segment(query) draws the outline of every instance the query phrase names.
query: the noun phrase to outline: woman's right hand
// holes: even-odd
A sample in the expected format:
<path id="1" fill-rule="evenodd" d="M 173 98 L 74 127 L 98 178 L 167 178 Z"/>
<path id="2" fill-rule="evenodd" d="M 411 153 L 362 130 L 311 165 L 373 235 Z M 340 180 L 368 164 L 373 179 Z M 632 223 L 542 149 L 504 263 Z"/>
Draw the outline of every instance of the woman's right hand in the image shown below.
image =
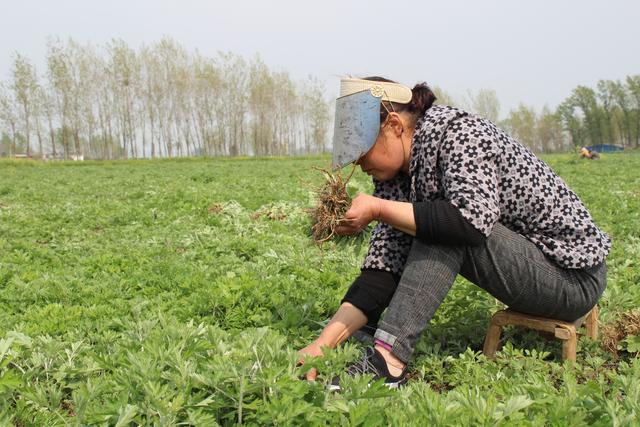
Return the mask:
<path id="1" fill-rule="evenodd" d="M 339 235 L 354 235 L 359 233 L 371 222 L 379 217 L 380 211 L 380 200 L 376 197 L 366 194 L 360 194 L 354 198 L 351 205 L 341 222 L 336 229 L 336 233 Z"/>
<path id="2" fill-rule="evenodd" d="M 323 356 L 322 346 L 318 340 L 316 340 L 304 348 L 298 351 L 300 355 L 299 365 L 304 365 L 304 358 L 310 356 L 314 357 L 318 357 Z M 315 381 L 317 374 L 317 368 L 312 368 L 306 373 L 305 378 L 310 381 Z"/>
<path id="3" fill-rule="evenodd" d="M 323 356 L 322 347 L 335 348 L 355 332 L 367 323 L 367 318 L 362 311 L 348 302 L 344 302 L 323 330 L 319 337 L 305 348 L 299 350 L 300 360 L 299 358 L 298 365 L 304 364 L 304 357 L 318 357 Z M 306 379 L 310 381 L 315 381 L 317 374 L 317 370 L 314 367 L 305 374 Z"/>

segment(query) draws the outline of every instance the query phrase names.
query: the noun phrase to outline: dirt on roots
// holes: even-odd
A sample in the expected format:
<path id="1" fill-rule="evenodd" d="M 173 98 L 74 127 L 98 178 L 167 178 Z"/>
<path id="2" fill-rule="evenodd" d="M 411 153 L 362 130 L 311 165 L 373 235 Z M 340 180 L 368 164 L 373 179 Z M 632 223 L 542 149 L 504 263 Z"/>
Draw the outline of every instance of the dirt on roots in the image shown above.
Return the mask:
<path id="1" fill-rule="evenodd" d="M 313 239 L 317 244 L 321 244 L 335 237 L 337 228 L 343 219 L 351 204 L 352 200 L 347 191 L 346 187 L 349 180 L 355 170 L 355 166 L 348 177 L 344 180 L 339 170 L 335 173 L 325 169 L 317 168 L 324 176 L 325 180 L 324 185 L 315 190 L 317 201 L 315 208 L 311 209 L 312 225 L 311 233 Z"/>
<path id="2" fill-rule="evenodd" d="M 606 350 L 617 356 L 619 351 L 619 343 L 629 336 L 635 336 L 640 335 L 640 310 L 635 309 L 622 314 L 618 320 L 607 324 L 602 327 L 602 344 Z"/>

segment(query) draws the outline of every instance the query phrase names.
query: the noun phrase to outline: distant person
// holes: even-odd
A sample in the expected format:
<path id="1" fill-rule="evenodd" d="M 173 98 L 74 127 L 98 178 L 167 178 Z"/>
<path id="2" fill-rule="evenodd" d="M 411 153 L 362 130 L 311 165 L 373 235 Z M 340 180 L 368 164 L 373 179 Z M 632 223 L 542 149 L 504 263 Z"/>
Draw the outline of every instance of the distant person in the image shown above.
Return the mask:
<path id="1" fill-rule="evenodd" d="M 580 151 L 581 158 L 585 158 L 594 160 L 599 158 L 599 153 L 595 151 L 591 150 L 590 151 L 587 147 L 583 146 Z"/>
<path id="2" fill-rule="evenodd" d="M 379 77 L 364 79 L 343 79 L 336 109 L 333 155 L 334 168 L 354 163 L 374 179 L 374 195 L 360 194 L 355 198 L 338 232 L 345 235 L 358 233 L 372 221 L 377 221 L 360 274 L 347 291 L 338 310 L 316 340 L 300 351 L 302 355 L 322 356 L 322 346 L 335 347 L 362 328 L 374 331 L 374 345 L 365 350 L 361 360 L 349 366 L 348 375 L 373 374 L 373 379 L 382 378 L 389 387 L 399 387 L 407 381 L 407 366 L 412 359 L 416 344 L 459 273 L 516 311 L 573 322 L 590 311 L 605 290 L 607 273 L 605 259 L 611 248 L 611 240 L 596 224 L 576 194 L 542 161 L 528 149 L 487 120 L 456 108 L 434 104 L 435 96 L 425 83 L 418 84 L 412 89 Z M 310 369 L 306 378 L 315 379 L 316 371 Z M 331 387 L 340 388 L 337 377 Z M 387 315 L 379 321 L 384 309 Z"/>

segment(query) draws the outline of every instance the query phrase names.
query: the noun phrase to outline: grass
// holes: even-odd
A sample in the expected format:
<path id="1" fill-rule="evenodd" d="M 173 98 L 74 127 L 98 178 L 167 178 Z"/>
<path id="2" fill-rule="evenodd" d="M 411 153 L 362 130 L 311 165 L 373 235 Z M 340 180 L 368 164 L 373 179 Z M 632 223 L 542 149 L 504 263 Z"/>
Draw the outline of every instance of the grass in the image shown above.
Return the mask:
<path id="1" fill-rule="evenodd" d="M 604 349 L 600 343 L 581 338 L 576 366 L 559 363 L 560 346 L 528 332 L 509 330 L 508 341 L 496 361 L 487 361 L 480 352 L 488 319 L 497 306 L 488 294 L 459 279 L 419 344 L 410 385 L 397 393 L 348 379 L 344 394 L 327 393 L 322 383 L 312 384 L 297 380 L 296 351 L 314 338 L 357 273 L 367 245 L 329 241 L 319 248 L 311 240 L 307 209 L 314 204 L 312 189 L 324 179 L 313 167 L 327 167 L 329 159 L 195 159 L 42 164 L 28 161 L 0 161 L 0 425 L 154 425 L 277 424 L 408 425 L 635 425 L 640 409 L 640 362 L 622 347 L 619 359 Z M 604 155 L 600 161 L 584 161 L 567 154 L 544 157 L 581 197 L 599 223 L 615 240 L 608 262 L 609 284 L 601 303 L 601 321 L 612 322 L 640 304 L 640 152 Z M 349 344 L 317 362 L 325 382 L 357 353 L 357 344 Z M 356 172 L 349 184 L 349 192 L 372 191 L 367 176 Z"/>

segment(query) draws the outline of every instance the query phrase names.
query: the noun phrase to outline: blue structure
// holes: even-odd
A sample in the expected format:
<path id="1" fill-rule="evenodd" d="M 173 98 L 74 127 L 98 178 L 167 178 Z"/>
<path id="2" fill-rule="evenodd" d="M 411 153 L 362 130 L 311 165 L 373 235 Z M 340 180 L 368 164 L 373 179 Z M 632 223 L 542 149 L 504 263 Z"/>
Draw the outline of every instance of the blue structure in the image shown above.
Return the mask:
<path id="1" fill-rule="evenodd" d="M 590 151 L 595 151 L 601 153 L 605 153 L 618 152 L 623 151 L 624 147 L 608 144 L 598 144 L 600 145 L 589 146 L 585 147 Z"/>

